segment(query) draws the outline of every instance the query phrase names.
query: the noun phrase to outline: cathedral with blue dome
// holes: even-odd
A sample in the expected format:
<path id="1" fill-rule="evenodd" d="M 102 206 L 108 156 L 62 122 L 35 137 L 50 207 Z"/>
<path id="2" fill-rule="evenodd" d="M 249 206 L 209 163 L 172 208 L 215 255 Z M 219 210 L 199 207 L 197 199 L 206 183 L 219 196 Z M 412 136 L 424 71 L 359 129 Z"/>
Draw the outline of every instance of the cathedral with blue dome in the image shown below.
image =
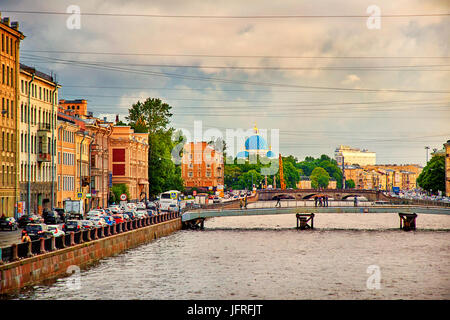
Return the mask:
<path id="1" fill-rule="evenodd" d="M 238 152 L 237 159 L 247 159 L 251 156 L 259 156 L 271 158 L 275 158 L 276 156 L 274 152 L 269 149 L 271 149 L 264 138 L 258 134 L 258 130 L 255 124 L 254 131 L 254 135 L 253 135 L 246 139 L 244 146 L 245 146 L 245 150 Z"/>

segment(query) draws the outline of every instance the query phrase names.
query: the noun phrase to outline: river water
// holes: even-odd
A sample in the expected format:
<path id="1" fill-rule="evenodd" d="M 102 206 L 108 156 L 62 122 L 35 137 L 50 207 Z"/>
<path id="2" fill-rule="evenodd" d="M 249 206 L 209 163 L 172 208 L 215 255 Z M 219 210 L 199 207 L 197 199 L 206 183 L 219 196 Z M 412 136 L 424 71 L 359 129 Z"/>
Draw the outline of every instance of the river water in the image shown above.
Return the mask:
<path id="1" fill-rule="evenodd" d="M 52 284 L 37 286 L 17 296 L 20 299 L 284 299 L 450 299 L 450 216 L 418 214 L 417 223 L 418 231 L 406 232 L 399 230 L 399 218 L 397 214 L 317 214 L 314 223 L 315 230 L 299 231 L 295 229 L 296 220 L 294 215 L 226 217 L 214 218 L 206 221 L 204 231 L 183 230 L 113 257 L 107 258 L 79 274 L 80 287 L 73 290 L 74 276 L 60 279 Z M 376 275 L 372 270 L 378 270 L 378 278 L 372 278 L 368 286 L 368 278 Z"/>

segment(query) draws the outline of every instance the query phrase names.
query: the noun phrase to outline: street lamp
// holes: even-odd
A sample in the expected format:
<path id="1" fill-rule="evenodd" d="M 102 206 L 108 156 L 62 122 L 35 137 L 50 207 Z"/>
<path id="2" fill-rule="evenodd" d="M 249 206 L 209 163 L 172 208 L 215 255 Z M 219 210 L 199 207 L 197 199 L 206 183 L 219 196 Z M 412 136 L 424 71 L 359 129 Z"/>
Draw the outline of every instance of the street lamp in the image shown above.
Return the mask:
<path id="1" fill-rule="evenodd" d="M 426 163 L 428 163 L 428 150 L 431 148 L 429 146 L 425 146 L 426 154 Z"/>

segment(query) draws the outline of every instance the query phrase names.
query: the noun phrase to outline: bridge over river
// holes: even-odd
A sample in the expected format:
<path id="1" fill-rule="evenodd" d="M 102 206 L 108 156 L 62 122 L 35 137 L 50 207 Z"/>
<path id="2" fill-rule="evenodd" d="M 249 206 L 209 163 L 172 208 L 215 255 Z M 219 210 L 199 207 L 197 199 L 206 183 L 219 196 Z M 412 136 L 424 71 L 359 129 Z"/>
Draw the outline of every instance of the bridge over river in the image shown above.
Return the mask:
<path id="1" fill-rule="evenodd" d="M 341 201 L 336 202 L 339 206 L 318 207 L 312 206 L 308 206 L 306 202 L 302 201 L 292 201 L 291 206 L 286 205 L 283 207 L 274 207 L 274 202 L 260 201 L 249 204 L 248 209 L 234 209 L 225 207 L 214 209 L 199 209 L 186 211 L 182 216 L 182 221 L 185 226 L 190 227 L 194 227 L 203 226 L 203 222 L 207 218 L 227 216 L 240 216 L 263 215 L 292 214 L 292 215 L 301 214 L 336 213 L 359 213 L 363 214 L 367 213 L 420 214 L 443 214 L 450 215 L 450 208 L 446 207 L 432 206 L 402 205 L 374 205 L 370 202 L 362 203 L 362 206 L 351 206 L 350 203 L 345 203 Z"/>

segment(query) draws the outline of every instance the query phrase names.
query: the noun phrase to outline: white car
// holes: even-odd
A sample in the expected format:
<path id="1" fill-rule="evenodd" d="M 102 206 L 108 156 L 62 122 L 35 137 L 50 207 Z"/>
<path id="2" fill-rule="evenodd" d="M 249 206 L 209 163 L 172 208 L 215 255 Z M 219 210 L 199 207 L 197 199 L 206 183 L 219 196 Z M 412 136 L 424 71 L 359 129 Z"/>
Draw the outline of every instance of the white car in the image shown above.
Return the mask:
<path id="1" fill-rule="evenodd" d="M 93 222 L 96 227 L 102 227 L 107 225 L 106 221 L 103 218 L 99 217 L 100 218 L 96 218 L 88 219 Z"/>
<path id="2" fill-rule="evenodd" d="M 88 220 L 90 220 L 94 218 L 100 218 L 103 214 L 99 211 L 91 211 L 87 213 L 86 218 Z"/>
<path id="3" fill-rule="evenodd" d="M 48 225 L 48 231 L 50 231 L 54 237 L 58 237 L 64 235 L 65 235 L 64 231 L 60 229 L 59 225 Z"/>
<path id="4" fill-rule="evenodd" d="M 144 203 L 141 202 L 137 203 L 136 208 L 137 209 L 144 209 L 144 210 L 146 209 L 146 205 Z"/>

